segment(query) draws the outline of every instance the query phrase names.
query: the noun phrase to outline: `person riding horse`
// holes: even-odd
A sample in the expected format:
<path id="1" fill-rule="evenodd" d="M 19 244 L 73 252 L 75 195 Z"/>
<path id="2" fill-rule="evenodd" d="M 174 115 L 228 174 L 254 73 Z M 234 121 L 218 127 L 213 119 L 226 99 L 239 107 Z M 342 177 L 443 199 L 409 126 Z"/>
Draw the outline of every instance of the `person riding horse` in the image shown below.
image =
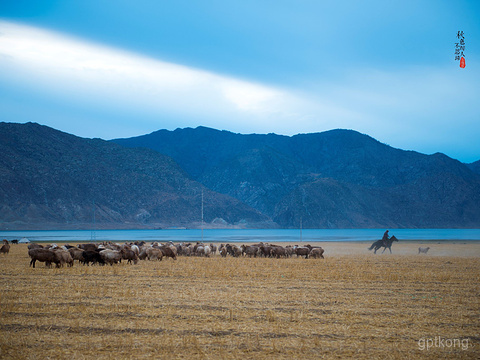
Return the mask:
<path id="1" fill-rule="evenodd" d="M 385 245 L 387 245 L 387 241 L 389 240 L 389 234 L 388 236 L 389 230 L 386 230 L 383 236 L 382 240 Z"/>
<path id="2" fill-rule="evenodd" d="M 372 245 L 368 250 L 370 250 L 375 249 L 374 253 L 376 254 L 376 251 L 382 247 L 384 248 L 383 252 L 382 253 L 388 248 L 390 252 L 391 253 L 392 253 L 391 248 L 392 244 L 394 241 L 398 241 L 398 239 L 394 236 L 389 237 L 388 234 L 389 230 L 386 230 L 384 234 L 382 239 L 380 240 L 375 241 Z"/>

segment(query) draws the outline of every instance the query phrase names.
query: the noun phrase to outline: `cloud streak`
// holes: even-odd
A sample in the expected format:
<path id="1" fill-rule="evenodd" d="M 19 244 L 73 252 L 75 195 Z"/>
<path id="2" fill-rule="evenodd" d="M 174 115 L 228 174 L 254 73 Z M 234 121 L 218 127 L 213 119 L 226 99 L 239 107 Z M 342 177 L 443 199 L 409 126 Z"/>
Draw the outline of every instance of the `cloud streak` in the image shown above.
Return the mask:
<path id="1" fill-rule="evenodd" d="M 0 22 L 0 52 L 5 71 L 9 67 L 12 74 L 24 73 L 23 78 L 40 91 L 48 91 L 58 96 L 75 98 L 88 103 L 103 102 L 105 106 L 116 106 L 122 108 L 134 108 L 139 107 L 144 111 L 152 111 L 160 115 L 165 112 L 176 113 L 180 116 L 207 117 L 215 119 L 230 117 L 237 119 L 271 120 L 281 121 L 296 115 L 303 101 L 285 90 L 145 57 L 123 51 L 81 41 L 39 29 L 5 22 Z"/>

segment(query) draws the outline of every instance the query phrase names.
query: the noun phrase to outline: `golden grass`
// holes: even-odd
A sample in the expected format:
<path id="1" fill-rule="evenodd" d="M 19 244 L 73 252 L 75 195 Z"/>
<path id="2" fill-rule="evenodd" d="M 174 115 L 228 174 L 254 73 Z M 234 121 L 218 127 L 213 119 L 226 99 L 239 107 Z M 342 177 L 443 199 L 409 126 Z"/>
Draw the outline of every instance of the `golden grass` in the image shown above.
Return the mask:
<path id="1" fill-rule="evenodd" d="M 41 263 L 34 269 L 30 268 L 26 245 L 13 245 L 9 255 L 0 257 L 0 358 L 5 359 L 100 359 L 121 358 L 238 359 L 345 358 L 478 358 L 480 354 L 480 285 L 480 257 L 375 255 L 365 250 L 364 254 L 331 256 L 323 259 L 205 258 L 182 258 L 157 262 L 141 261 L 138 265 L 96 266 L 85 267 L 76 263 L 73 268 L 48 269 Z M 428 351 L 419 349 L 419 339 L 468 339 L 468 348 L 432 346 Z"/>

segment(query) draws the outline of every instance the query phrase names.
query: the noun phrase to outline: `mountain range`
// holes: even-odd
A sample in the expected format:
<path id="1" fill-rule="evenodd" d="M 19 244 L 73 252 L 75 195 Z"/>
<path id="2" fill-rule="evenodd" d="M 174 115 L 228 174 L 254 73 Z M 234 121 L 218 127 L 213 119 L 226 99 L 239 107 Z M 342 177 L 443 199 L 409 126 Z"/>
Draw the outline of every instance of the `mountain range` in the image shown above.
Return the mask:
<path id="1" fill-rule="evenodd" d="M 353 130 L 332 130 L 326 132 L 291 136 L 250 134 L 246 135 L 202 127 L 179 129 L 174 131 L 160 130 L 147 135 L 110 141 L 81 138 L 33 123 L 22 124 L 0 123 L 0 229 L 41 228 L 130 228 L 200 227 L 203 193 L 203 217 L 208 227 L 359 228 L 480 228 L 480 162 L 465 164 L 439 153 L 429 155 L 394 148 Z"/>
<path id="2" fill-rule="evenodd" d="M 169 157 L 149 149 L 131 149 L 100 139 L 85 139 L 32 123 L 22 124 L 0 123 L 0 229 L 45 229 L 142 228 L 150 228 L 200 226 L 201 218 L 202 193 L 210 200 L 204 208 L 205 218 L 214 221 L 217 213 L 222 215 L 220 223 L 243 224 L 269 223 L 269 219 L 258 211 L 229 196 L 213 192 L 194 180 Z"/>
<path id="3" fill-rule="evenodd" d="M 478 227 L 480 223 L 480 176 L 475 171 L 475 163 L 470 167 L 439 153 L 428 155 L 393 148 L 366 135 L 350 130 L 332 130 L 327 132 L 289 136 L 251 134 L 245 135 L 200 127 L 193 129 L 161 130 L 147 135 L 113 141 L 124 146 L 148 148 L 171 157 L 196 180 L 213 190 L 231 196 L 260 211 L 282 227 L 297 227 L 302 226 L 312 228 L 363 228 L 382 227 L 399 228 Z"/>

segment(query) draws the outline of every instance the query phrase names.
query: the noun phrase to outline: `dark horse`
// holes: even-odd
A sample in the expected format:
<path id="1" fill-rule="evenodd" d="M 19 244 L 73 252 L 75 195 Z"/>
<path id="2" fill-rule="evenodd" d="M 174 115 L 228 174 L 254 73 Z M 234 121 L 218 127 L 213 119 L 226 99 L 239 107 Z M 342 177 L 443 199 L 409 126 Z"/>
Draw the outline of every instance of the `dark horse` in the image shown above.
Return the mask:
<path id="1" fill-rule="evenodd" d="M 387 248 L 391 251 L 389 252 L 392 253 L 391 248 L 393 241 L 397 241 L 398 243 L 398 240 L 394 235 L 387 240 L 379 240 L 373 243 L 371 247 L 367 250 L 370 250 L 374 249 L 374 253 L 376 254 L 376 251 L 382 247 L 384 247 L 384 250 L 381 252 L 384 253 Z"/>

